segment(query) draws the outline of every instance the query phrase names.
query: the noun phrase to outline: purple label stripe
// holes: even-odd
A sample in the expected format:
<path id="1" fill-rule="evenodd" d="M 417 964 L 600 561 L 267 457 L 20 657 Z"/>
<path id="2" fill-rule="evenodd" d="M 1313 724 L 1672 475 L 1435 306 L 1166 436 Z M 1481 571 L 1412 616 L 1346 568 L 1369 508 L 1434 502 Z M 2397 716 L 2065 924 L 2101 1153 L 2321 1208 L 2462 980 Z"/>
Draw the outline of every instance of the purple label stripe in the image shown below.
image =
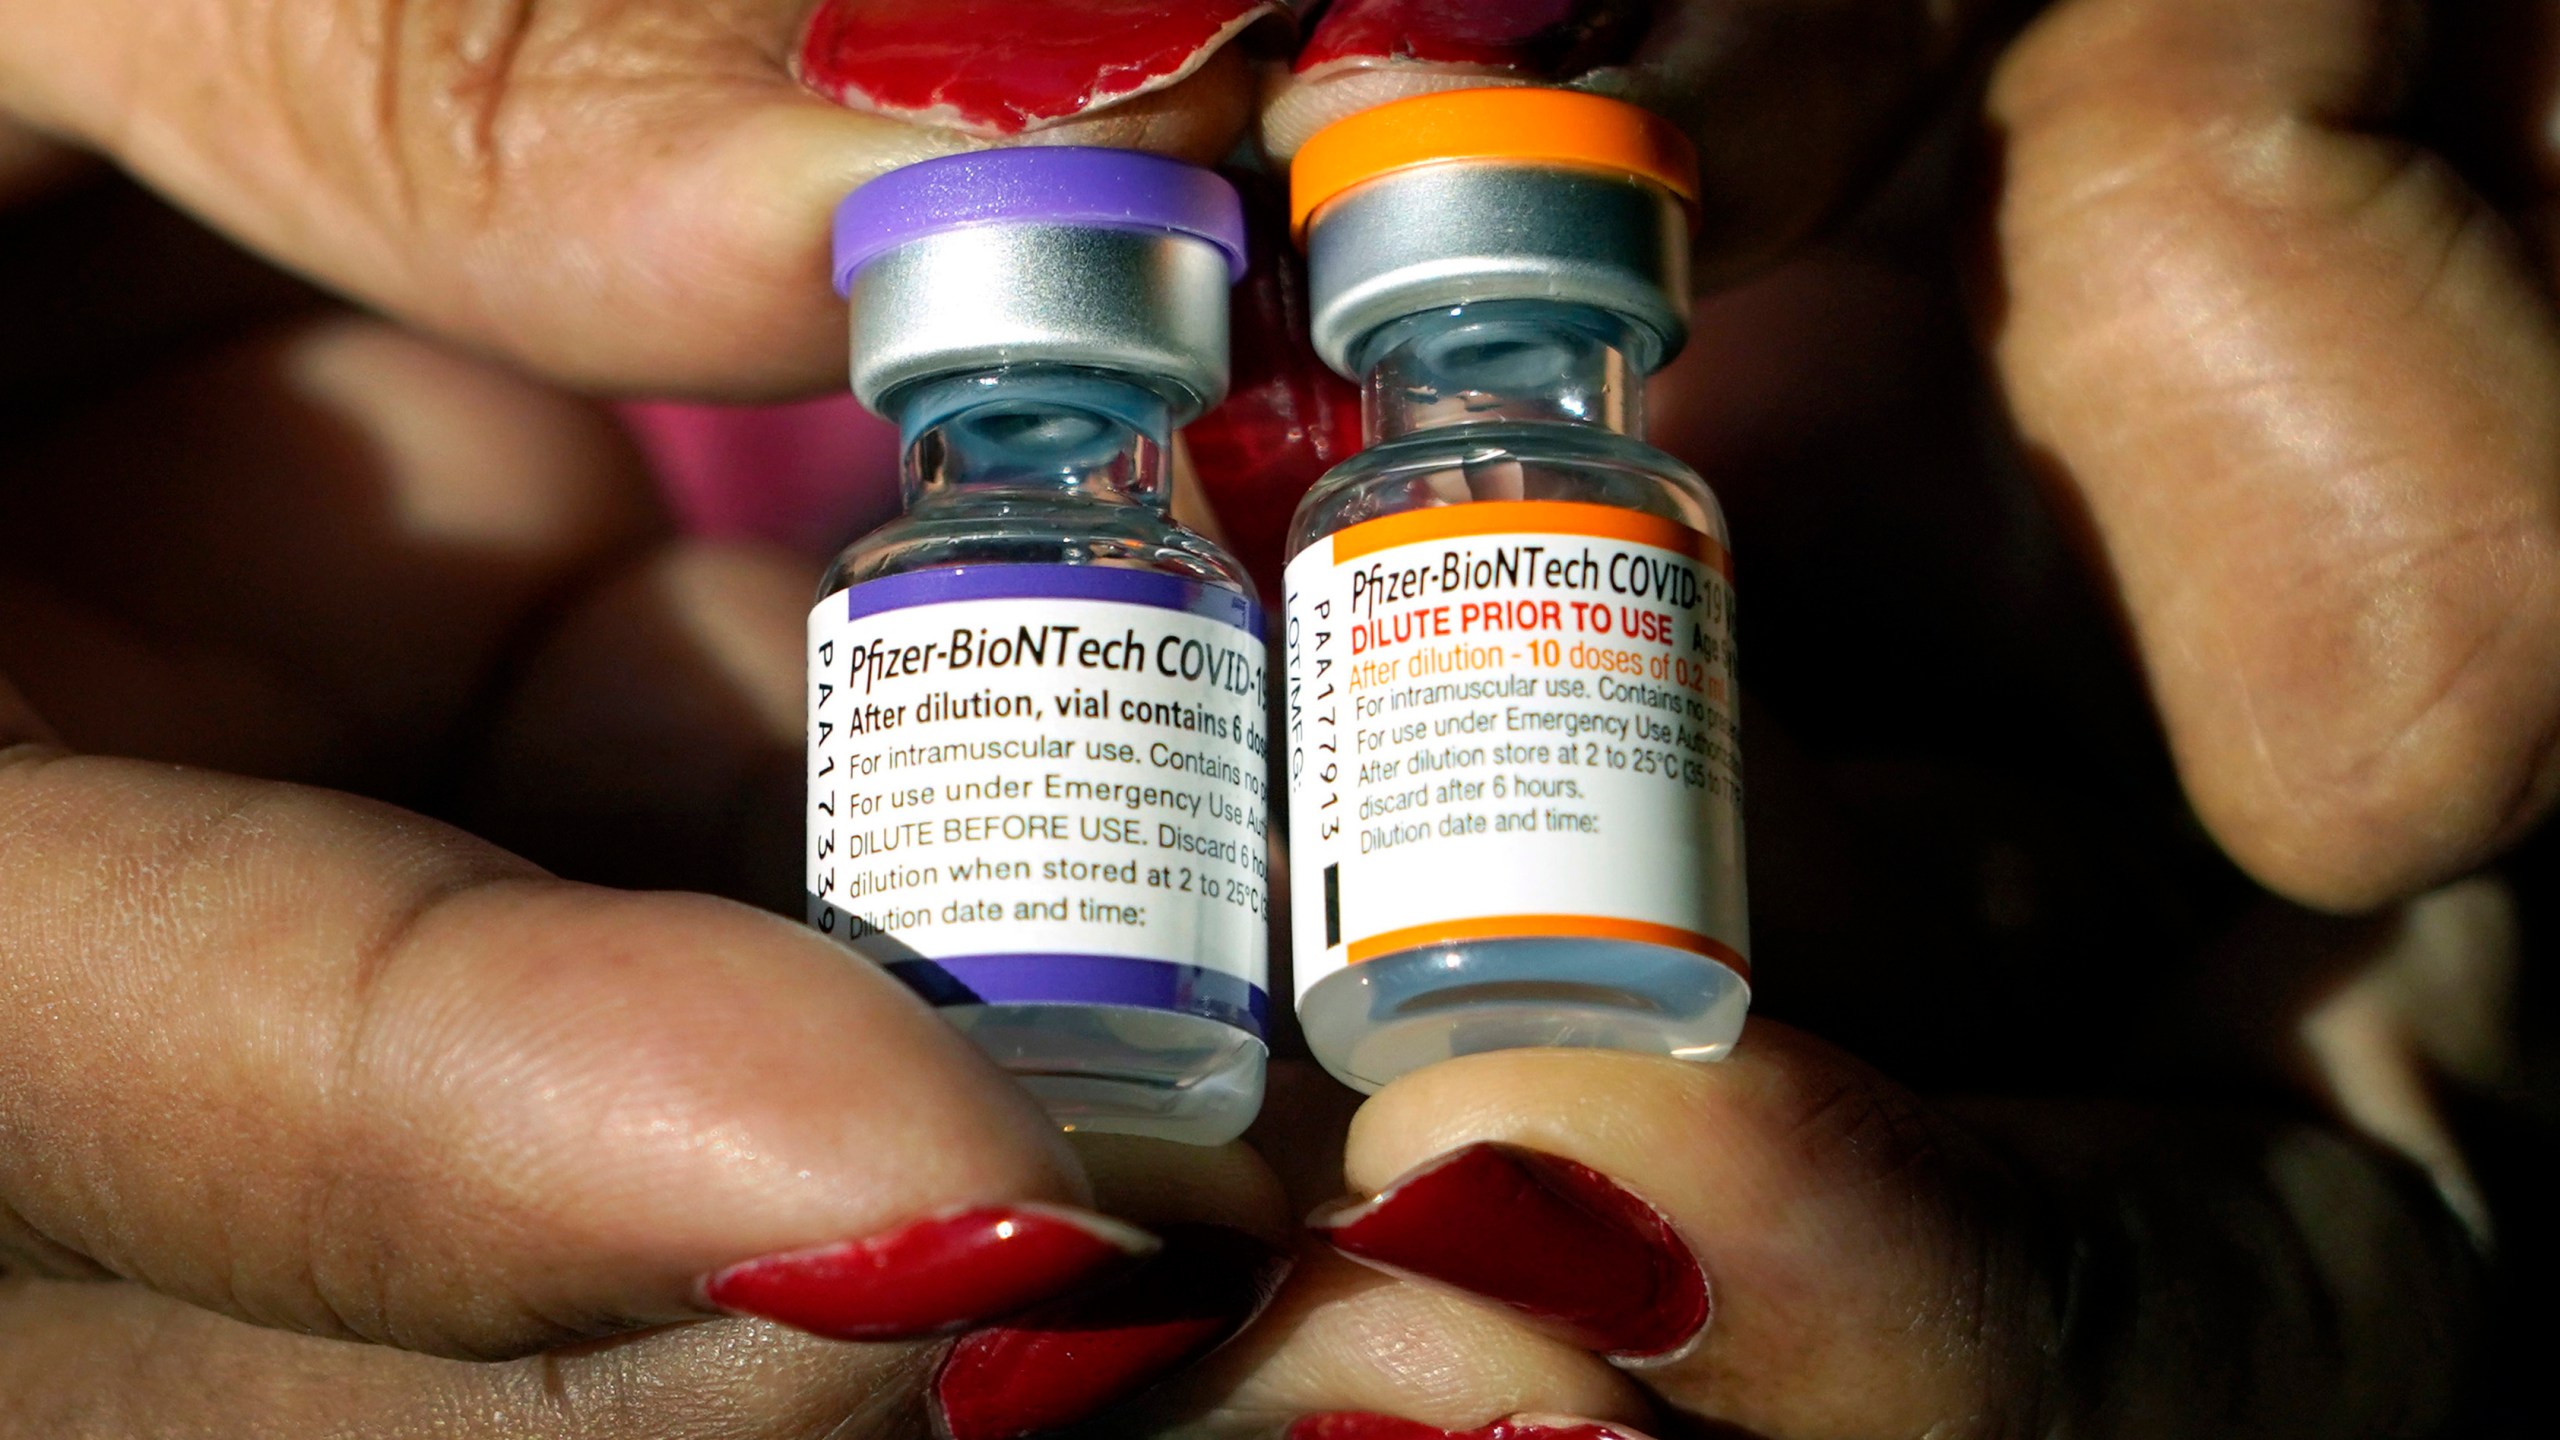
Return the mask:
<path id="1" fill-rule="evenodd" d="M 848 621 L 894 610 L 954 602 L 995 599 L 1062 599 L 1108 601 L 1181 611 L 1228 624 L 1261 638 L 1264 633 L 1261 609 L 1250 597 L 1171 575 L 1099 565 L 961 565 L 924 570 L 866 581 L 845 591 Z"/>
<path id="2" fill-rule="evenodd" d="M 1070 954 L 1009 954 L 894 961 L 885 968 L 935 1006 L 1048 1003 L 1126 1006 L 1164 1010 L 1217 1020 L 1266 1038 L 1270 1003 L 1265 990 L 1228 974 L 1199 967 L 1132 958 Z"/>

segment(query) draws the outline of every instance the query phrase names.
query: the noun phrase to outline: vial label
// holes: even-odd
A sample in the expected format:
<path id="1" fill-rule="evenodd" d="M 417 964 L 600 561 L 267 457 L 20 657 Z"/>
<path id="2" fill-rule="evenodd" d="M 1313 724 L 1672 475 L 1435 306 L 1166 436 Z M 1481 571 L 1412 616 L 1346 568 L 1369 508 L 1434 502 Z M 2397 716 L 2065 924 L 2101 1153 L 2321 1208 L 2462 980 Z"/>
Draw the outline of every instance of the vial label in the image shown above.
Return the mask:
<path id="1" fill-rule="evenodd" d="M 1265 651 L 1258 609 L 1247 598 L 1170 576 L 1093 566 L 1016 566 L 940 568 L 866 582 L 820 602 L 809 622 L 809 923 L 889 970 L 937 1005 L 1048 1003 L 1144 1007 L 1213 1018 L 1262 1035 L 1267 1016 Z"/>
<path id="2" fill-rule="evenodd" d="M 1605 506 L 1534 501 L 1470 503 L 1391 516 L 1352 526 L 1307 548 L 1286 567 L 1286 662 L 1296 993 L 1354 964 L 1420 947 L 1507 938 L 1600 938 L 1650 942 L 1711 957 L 1748 976 L 1729 558 L 1714 538 L 1671 521 Z"/>

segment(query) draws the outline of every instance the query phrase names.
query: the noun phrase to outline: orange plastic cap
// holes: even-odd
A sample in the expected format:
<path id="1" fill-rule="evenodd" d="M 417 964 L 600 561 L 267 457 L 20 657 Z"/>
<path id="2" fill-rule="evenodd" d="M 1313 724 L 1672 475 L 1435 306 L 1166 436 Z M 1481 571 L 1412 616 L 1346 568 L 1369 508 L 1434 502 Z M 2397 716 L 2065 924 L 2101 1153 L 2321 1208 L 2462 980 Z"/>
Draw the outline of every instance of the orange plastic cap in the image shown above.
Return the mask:
<path id="1" fill-rule="evenodd" d="M 1327 202 L 1365 181 L 1421 166 L 1470 161 L 1538 164 L 1611 173 L 1661 185 L 1695 208 L 1700 188 L 1695 148 L 1671 123 L 1628 103 L 1580 92 L 1530 87 L 1503 87 L 1451 91 L 1417 96 L 1360 112 L 1322 129 L 1301 148 L 1292 165 L 1292 226 L 1301 241 L 1310 218 Z"/>

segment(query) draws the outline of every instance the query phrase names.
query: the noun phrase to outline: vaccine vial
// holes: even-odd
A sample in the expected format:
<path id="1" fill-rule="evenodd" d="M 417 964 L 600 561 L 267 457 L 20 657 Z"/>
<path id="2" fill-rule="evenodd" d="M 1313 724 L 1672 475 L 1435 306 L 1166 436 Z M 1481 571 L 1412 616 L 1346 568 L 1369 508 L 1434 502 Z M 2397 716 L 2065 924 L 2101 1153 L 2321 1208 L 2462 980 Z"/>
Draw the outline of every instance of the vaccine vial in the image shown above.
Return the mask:
<path id="1" fill-rule="evenodd" d="M 1729 557 L 1720 506 L 1697 474 L 1642 441 L 1644 380 L 1685 342 L 1695 157 L 1676 129 L 1636 108 L 1585 94 L 1508 87 L 1424 96 L 1366 111 L 1317 134 L 1294 161 L 1293 207 L 1309 257 L 1315 342 L 1329 365 L 1364 384 L 1368 449 L 1321 480 L 1297 511 L 1289 543 L 1285 627 L 1293 946 L 1299 1017 L 1316 1058 L 1363 1091 L 1451 1055 L 1532 1046 L 1599 1047 L 1709 1060 L 1730 1051 L 1750 998 Z"/>
<path id="2" fill-rule="evenodd" d="M 1235 1138 L 1259 1110 L 1267 1051 L 1267 761 L 1264 622 L 1238 562 L 1170 517 L 1170 432 L 1217 402 L 1228 383 L 1228 293 L 1246 255 L 1240 200 L 1215 174 L 1145 155 L 1079 148 L 1032 148 L 939 159 L 887 174 L 849 197 L 836 218 L 836 277 L 852 308 L 852 383 L 863 403 L 902 427 L 904 514 L 838 556 L 809 620 L 809 923 L 908 983 L 1031 1090 L 1065 1127 L 1212 1144 Z"/>

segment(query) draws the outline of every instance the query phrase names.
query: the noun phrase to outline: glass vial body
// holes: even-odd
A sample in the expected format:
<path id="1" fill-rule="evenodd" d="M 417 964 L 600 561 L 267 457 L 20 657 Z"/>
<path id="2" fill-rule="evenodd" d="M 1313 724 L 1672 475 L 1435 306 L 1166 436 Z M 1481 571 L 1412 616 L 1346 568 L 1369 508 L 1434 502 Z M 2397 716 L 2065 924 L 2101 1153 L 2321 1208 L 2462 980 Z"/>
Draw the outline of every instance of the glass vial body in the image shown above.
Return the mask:
<path id="1" fill-rule="evenodd" d="M 1363 1091 L 1455 1054 L 1535 1046 L 1585 1046 L 1713 1060 L 1736 1042 L 1749 1001 L 1729 557 L 1721 508 L 1697 474 L 1642 442 L 1642 380 L 1656 362 L 1651 334 L 1594 308 L 1513 299 L 1431 311 L 1386 325 L 1359 346 L 1371 447 L 1327 476 L 1300 507 L 1290 540 L 1286 699 L 1299 1020 L 1319 1061 Z"/>
<path id="2" fill-rule="evenodd" d="M 1068 1127 L 1215 1145 L 1239 1135 L 1260 1108 L 1266 1056 L 1265 819 L 1261 621 L 1245 571 L 1216 545 L 1171 520 L 1166 401 L 1124 377 L 1066 366 L 1022 366 L 922 382 L 889 405 L 905 430 L 905 514 L 842 551 L 826 577 L 811 625 L 810 922 L 929 998 Z"/>

